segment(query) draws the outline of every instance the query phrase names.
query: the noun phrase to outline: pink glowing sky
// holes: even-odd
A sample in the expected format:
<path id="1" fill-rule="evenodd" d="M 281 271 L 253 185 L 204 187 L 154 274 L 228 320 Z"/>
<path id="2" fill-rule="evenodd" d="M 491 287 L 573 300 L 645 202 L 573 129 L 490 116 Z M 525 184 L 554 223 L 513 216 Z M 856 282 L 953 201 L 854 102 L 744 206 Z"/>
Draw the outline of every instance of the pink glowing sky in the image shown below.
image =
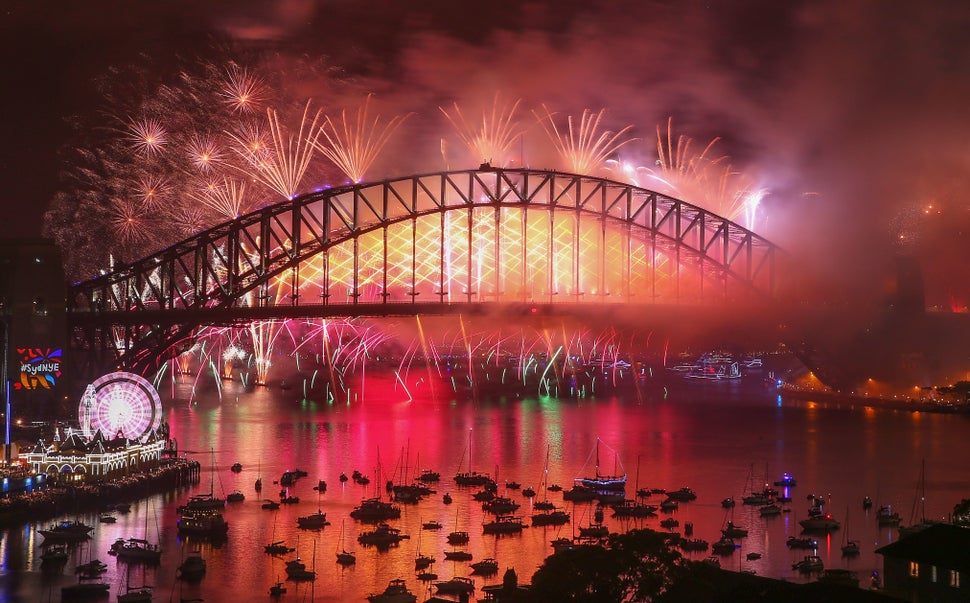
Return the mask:
<path id="1" fill-rule="evenodd" d="M 960 0 L 912 3 L 829 0 L 806 2 L 687 2 L 574 0 L 462 2 L 447 1 L 261 0 L 226 2 L 169 2 L 13 0 L 0 15 L 0 31 L 6 64 L 2 153 L 3 207 L 4 237 L 40 235 L 41 215 L 56 186 L 58 150 L 66 141 L 65 117 L 97 110 L 93 78 L 143 52 L 162 65 L 176 53 L 205 53 L 217 39 L 275 51 L 284 65 L 288 56 L 323 53 L 393 110 L 427 115 L 454 101 L 472 105 L 499 90 L 533 108 L 543 102 L 565 113 L 605 107 L 614 129 L 633 123 L 643 161 L 650 161 L 655 126 L 672 115 L 681 132 L 703 142 L 721 136 L 720 150 L 769 189 L 765 235 L 789 250 L 810 250 L 821 271 L 838 267 L 846 282 L 868 291 L 887 289 L 887 275 L 900 233 L 919 242 L 906 250 L 919 256 L 933 292 L 927 303 L 970 302 L 970 235 L 970 122 L 967 118 L 970 6 Z M 440 121 L 413 119 L 405 148 L 385 168 L 389 175 L 436 170 Z M 322 91 L 320 82 L 301 81 L 307 97 Z M 642 159 L 631 147 L 629 161 Z"/>

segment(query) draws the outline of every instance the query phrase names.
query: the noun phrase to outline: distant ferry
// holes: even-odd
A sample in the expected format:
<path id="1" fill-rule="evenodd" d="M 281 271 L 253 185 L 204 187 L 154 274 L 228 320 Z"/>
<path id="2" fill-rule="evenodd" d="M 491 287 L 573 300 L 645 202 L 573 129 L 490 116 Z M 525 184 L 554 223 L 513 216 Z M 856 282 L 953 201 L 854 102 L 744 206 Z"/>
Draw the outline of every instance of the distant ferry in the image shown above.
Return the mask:
<path id="1" fill-rule="evenodd" d="M 739 362 L 730 355 L 716 352 L 709 352 L 702 355 L 694 364 L 673 366 L 672 370 L 685 373 L 685 377 L 691 379 L 718 380 L 733 380 L 740 379 L 742 375 Z"/>

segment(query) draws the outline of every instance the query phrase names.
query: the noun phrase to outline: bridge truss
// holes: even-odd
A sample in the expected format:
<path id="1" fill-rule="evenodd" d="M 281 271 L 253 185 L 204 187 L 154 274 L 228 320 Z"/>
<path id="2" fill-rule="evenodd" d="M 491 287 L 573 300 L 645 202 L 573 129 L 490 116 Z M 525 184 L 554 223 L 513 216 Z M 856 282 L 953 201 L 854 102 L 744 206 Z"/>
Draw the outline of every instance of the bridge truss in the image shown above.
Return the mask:
<path id="1" fill-rule="evenodd" d="M 323 190 L 267 206 L 71 288 L 68 317 L 74 348 L 86 352 L 100 368 L 123 368 L 139 372 L 178 351 L 199 326 L 285 317 L 372 316 L 472 311 L 475 306 L 502 304 L 540 304 L 551 307 L 581 304 L 725 304 L 774 296 L 777 288 L 779 248 L 757 234 L 697 206 L 625 183 L 574 174 L 524 169 L 495 169 L 484 166 L 477 170 L 435 173 Z"/>

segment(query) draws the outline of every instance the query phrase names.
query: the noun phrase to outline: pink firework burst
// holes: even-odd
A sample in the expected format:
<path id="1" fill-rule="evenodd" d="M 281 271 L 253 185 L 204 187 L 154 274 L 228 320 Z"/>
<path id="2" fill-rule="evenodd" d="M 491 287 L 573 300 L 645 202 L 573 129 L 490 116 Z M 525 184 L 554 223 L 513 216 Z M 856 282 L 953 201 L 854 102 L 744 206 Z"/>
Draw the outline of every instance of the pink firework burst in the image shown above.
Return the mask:
<path id="1" fill-rule="evenodd" d="M 168 134 L 161 124 L 160 120 L 153 118 L 146 118 L 139 120 L 131 120 L 128 125 L 128 140 L 133 146 L 136 152 L 146 156 L 154 156 L 159 154 L 168 141 Z"/>

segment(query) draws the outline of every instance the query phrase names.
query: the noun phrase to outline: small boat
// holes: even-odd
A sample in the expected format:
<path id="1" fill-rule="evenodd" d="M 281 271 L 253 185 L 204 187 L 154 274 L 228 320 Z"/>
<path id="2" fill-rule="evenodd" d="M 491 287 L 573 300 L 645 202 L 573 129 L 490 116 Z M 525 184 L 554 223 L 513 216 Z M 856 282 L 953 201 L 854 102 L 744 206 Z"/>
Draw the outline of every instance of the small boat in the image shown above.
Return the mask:
<path id="1" fill-rule="evenodd" d="M 802 560 L 792 564 L 792 569 L 796 570 L 803 573 L 819 572 L 824 569 L 824 564 L 821 558 L 816 555 L 810 555 L 804 557 Z"/>
<path id="2" fill-rule="evenodd" d="M 589 488 L 598 491 L 624 491 L 626 484 L 626 474 L 615 473 L 612 475 L 602 475 L 599 471 L 599 450 L 601 442 L 597 437 L 595 449 L 595 463 L 594 472 L 592 476 L 578 477 L 574 479 L 575 484 Z M 614 451 L 614 459 L 618 455 Z"/>
<path id="3" fill-rule="evenodd" d="M 689 502 L 697 499 L 696 491 L 688 487 L 683 487 L 681 488 L 667 493 L 667 498 L 682 502 Z"/>
<path id="4" fill-rule="evenodd" d="M 536 495 L 536 490 L 530 486 L 522 490 L 523 497 L 524 496 L 530 498 L 535 497 Z"/>
<path id="5" fill-rule="evenodd" d="M 824 514 L 807 518 L 799 521 L 799 523 L 805 531 L 822 531 L 826 532 L 838 529 L 840 527 L 840 523 L 829 514 Z"/>
<path id="6" fill-rule="evenodd" d="M 437 521 L 434 520 L 422 523 L 422 529 L 427 530 L 439 530 L 443 527 L 441 523 Z"/>
<path id="7" fill-rule="evenodd" d="M 278 541 L 265 545 L 264 548 L 265 553 L 273 555 L 284 555 L 295 551 L 295 549 L 285 545 L 284 541 Z"/>
<path id="8" fill-rule="evenodd" d="M 177 570 L 177 577 L 186 581 L 192 581 L 201 579 L 205 575 L 207 567 L 205 559 L 200 554 L 196 553 L 188 556 L 179 566 Z"/>
<path id="9" fill-rule="evenodd" d="M 564 537 L 560 537 L 549 542 L 556 553 L 575 548 L 575 545 L 572 539 Z"/>
<path id="10" fill-rule="evenodd" d="M 427 568 L 435 562 L 435 558 L 434 557 L 418 553 L 415 559 L 415 570 L 421 570 Z"/>
<path id="11" fill-rule="evenodd" d="M 71 600 L 87 600 L 104 597 L 110 592 L 110 584 L 103 582 L 87 582 L 79 580 L 78 583 L 67 586 L 61 587 L 62 601 Z"/>
<path id="12" fill-rule="evenodd" d="M 707 551 L 710 545 L 707 540 L 699 539 L 681 539 L 679 543 L 680 548 L 685 551 Z"/>
<path id="13" fill-rule="evenodd" d="M 75 572 L 82 578 L 94 578 L 106 572 L 108 568 L 107 564 L 104 563 L 97 559 L 94 559 L 90 561 L 79 565 L 75 568 Z"/>
<path id="14" fill-rule="evenodd" d="M 746 555 L 746 559 L 750 561 L 757 560 L 761 558 L 763 554 L 756 552 L 751 552 Z"/>
<path id="15" fill-rule="evenodd" d="M 361 503 L 350 512 L 350 516 L 361 521 L 383 521 L 389 519 L 398 519 L 401 515 L 401 508 L 393 505 L 378 498 L 364 499 Z"/>
<path id="16" fill-rule="evenodd" d="M 420 475 L 417 478 L 419 481 L 427 483 L 435 483 L 440 481 L 440 473 L 429 469 L 426 469 L 421 471 Z"/>
<path id="17" fill-rule="evenodd" d="M 349 480 L 348 476 L 344 473 L 342 472 L 338 478 L 340 482 L 345 482 Z"/>
<path id="18" fill-rule="evenodd" d="M 66 562 L 69 557 L 69 551 L 66 543 L 64 544 L 55 544 L 46 548 L 40 555 L 43 564 L 53 564 Z"/>
<path id="19" fill-rule="evenodd" d="M 661 512 L 671 512 L 678 509 L 679 505 L 678 501 L 668 498 L 661 502 L 660 507 Z"/>
<path id="20" fill-rule="evenodd" d="M 374 545 L 378 547 L 388 547 L 393 544 L 397 544 L 402 540 L 410 537 L 405 534 L 401 534 L 399 529 L 392 527 L 385 523 L 379 523 L 374 530 L 361 533 L 358 538 L 358 542 L 363 545 Z"/>
<path id="21" fill-rule="evenodd" d="M 151 603 L 153 594 L 152 587 L 148 585 L 144 585 L 140 587 L 134 587 L 128 586 L 125 593 L 119 593 L 117 596 L 117 603 Z"/>
<path id="22" fill-rule="evenodd" d="M 429 571 L 421 572 L 416 575 L 416 576 L 419 581 L 426 582 L 436 580 L 438 579 L 438 575 L 436 573 Z"/>
<path id="23" fill-rule="evenodd" d="M 894 511 L 891 506 L 881 506 L 876 513 L 876 517 L 879 527 L 888 526 L 898 526 L 901 520 L 899 513 Z"/>
<path id="24" fill-rule="evenodd" d="M 777 504 L 773 503 L 759 508 L 759 514 L 763 517 L 780 515 L 783 510 L 781 506 Z"/>
<path id="25" fill-rule="evenodd" d="M 130 538 L 115 549 L 115 554 L 120 560 L 137 563 L 156 564 L 160 562 L 162 552 L 158 544 L 153 544 L 143 539 Z"/>
<path id="26" fill-rule="evenodd" d="M 305 516 L 298 517 L 297 522 L 299 528 L 304 529 L 319 529 L 331 524 L 326 520 L 326 513 L 325 513 L 318 509 L 316 513 Z"/>
<path id="27" fill-rule="evenodd" d="M 499 515 L 494 521 L 483 523 L 483 533 L 488 534 L 508 534 L 521 532 L 525 526 L 520 517 L 509 515 Z"/>
<path id="28" fill-rule="evenodd" d="M 226 502 L 241 502 L 245 500 L 245 496 L 240 490 L 235 490 L 226 496 Z"/>
<path id="29" fill-rule="evenodd" d="M 208 512 L 182 513 L 177 522 L 177 527 L 179 534 L 186 535 L 192 535 L 212 537 L 224 537 L 228 534 L 229 524 L 219 512 Z"/>
<path id="30" fill-rule="evenodd" d="M 442 582 L 435 582 L 434 585 L 438 593 L 443 594 L 460 595 L 473 593 L 475 589 L 474 583 L 471 578 L 456 576 L 450 580 Z"/>
<path id="31" fill-rule="evenodd" d="M 343 550 L 336 554 L 336 560 L 338 564 L 343 565 L 352 565 L 356 563 L 356 555 L 352 552 L 348 552 Z"/>
<path id="32" fill-rule="evenodd" d="M 242 471 L 243 467 L 241 463 L 237 462 L 231 466 L 231 471 L 234 472 L 238 473 Z"/>
<path id="33" fill-rule="evenodd" d="M 800 538 L 790 535 L 786 542 L 786 546 L 791 549 L 818 549 L 818 541 L 810 538 Z"/>
<path id="34" fill-rule="evenodd" d="M 730 519 L 721 531 L 723 536 L 730 539 L 748 536 L 748 529 L 735 525 Z"/>
<path id="35" fill-rule="evenodd" d="M 319 479 L 318 485 L 312 489 L 316 490 L 321 493 L 326 491 L 327 489 L 327 485 L 325 481 L 321 479 L 320 481 Z"/>
<path id="36" fill-rule="evenodd" d="M 447 537 L 447 542 L 453 545 L 460 544 L 464 544 L 468 543 L 470 539 L 470 534 L 466 531 L 455 531 L 450 533 Z"/>
<path id="37" fill-rule="evenodd" d="M 469 561 L 473 558 L 472 554 L 465 551 L 446 551 L 444 554 L 446 560 L 455 561 Z"/>
<path id="38" fill-rule="evenodd" d="M 733 539 L 724 537 L 711 545 L 712 551 L 717 554 L 722 555 L 729 555 L 733 553 L 737 546 Z"/>
<path id="39" fill-rule="evenodd" d="M 300 500 L 299 496 L 285 496 L 281 497 L 280 504 L 284 504 L 288 505 L 299 504 Z"/>
<path id="40" fill-rule="evenodd" d="M 675 519 L 671 518 L 666 518 L 660 521 L 660 526 L 667 529 L 671 529 L 675 528 L 679 526 L 679 521 Z"/>
<path id="41" fill-rule="evenodd" d="M 497 573 L 499 568 L 498 562 L 493 558 L 487 558 L 470 565 L 473 569 L 472 573 L 485 576 L 493 575 Z"/>
<path id="42" fill-rule="evenodd" d="M 521 488 L 521 484 L 519 482 L 513 481 L 507 481 L 506 484 L 506 488 L 509 489 L 517 490 Z"/>
<path id="43" fill-rule="evenodd" d="M 315 581 L 316 577 L 315 571 L 307 570 L 305 565 L 298 556 L 296 559 L 286 562 L 285 571 L 289 580 L 298 581 Z"/>
<path id="44" fill-rule="evenodd" d="M 265 499 L 262 505 L 261 504 L 262 509 L 271 510 L 278 510 L 280 507 L 280 503 L 277 502 L 270 499 Z"/>
<path id="45" fill-rule="evenodd" d="M 107 514 L 99 516 L 99 523 L 114 523 L 118 520 L 114 515 Z"/>
<path id="46" fill-rule="evenodd" d="M 842 556 L 847 557 L 859 555 L 861 551 L 859 543 L 857 540 L 847 540 L 846 543 L 841 546 Z"/>
<path id="47" fill-rule="evenodd" d="M 554 509 L 554 510 L 533 514 L 531 518 L 533 526 L 562 525 L 570 522 L 570 514 L 560 509 Z"/>
<path id="48" fill-rule="evenodd" d="M 873 505 L 873 501 L 872 500 L 869 496 L 865 496 L 863 500 L 863 509 L 866 510 L 870 509 Z"/>
<path id="49" fill-rule="evenodd" d="M 797 481 L 789 472 L 785 472 L 780 480 L 775 481 L 773 485 L 780 487 L 793 487 L 797 485 Z"/>
<path id="50" fill-rule="evenodd" d="M 287 592 L 287 590 L 283 582 L 278 582 L 269 588 L 269 592 L 270 596 L 275 597 L 279 597 Z"/>
<path id="51" fill-rule="evenodd" d="M 48 528 L 43 530 L 36 530 L 45 538 L 44 543 L 55 542 L 77 542 L 88 539 L 93 527 L 87 525 L 80 521 L 62 521 L 61 523 L 52 525 Z"/>
<path id="52" fill-rule="evenodd" d="M 563 489 L 561 485 L 557 484 L 553 484 L 549 485 L 547 489 L 552 492 L 561 492 Z"/>
<path id="53" fill-rule="evenodd" d="M 733 497 L 727 497 L 727 498 L 721 500 L 721 506 L 724 508 L 730 508 L 735 507 L 736 503 Z"/>
<path id="54" fill-rule="evenodd" d="M 366 597 L 370 603 L 415 603 L 417 599 L 416 595 L 412 593 L 407 589 L 406 582 L 402 579 L 392 579 L 382 593 L 372 594 Z"/>
<path id="55" fill-rule="evenodd" d="M 601 523 L 594 523 L 587 526 L 583 526 L 579 528 L 580 536 L 586 538 L 606 538 L 609 534 L 609 528 Z"/>
<path id="56" fill-rule="evenodd" d="M 452 498 L 449 493 L 445 493 L 443 496 L 443 503 L 446 504 L 451 504 L 452 502 Z"/>

